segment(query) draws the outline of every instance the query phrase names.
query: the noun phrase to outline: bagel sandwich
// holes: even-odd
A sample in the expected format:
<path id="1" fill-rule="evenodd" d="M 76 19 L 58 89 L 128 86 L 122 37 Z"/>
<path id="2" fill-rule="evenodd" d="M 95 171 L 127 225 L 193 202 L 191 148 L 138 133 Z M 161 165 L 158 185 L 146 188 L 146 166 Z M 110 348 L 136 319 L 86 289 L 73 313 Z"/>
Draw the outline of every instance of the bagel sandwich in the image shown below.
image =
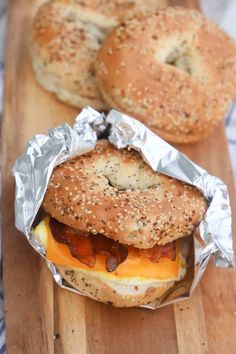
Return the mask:
<path id="1" fill-rule="evenodd" d="M 61 275 L 71 286 L 90 298 L 119 307 L 129 307 L 142 305 L 157 299 L 185 276 L 187 268 L 186 255 L 186 246 L 191 235 L 203 217 L 207 206 L 206 200 L 196 188 L 164 175 L 153 171 L 136 151 L 125 149 L 118 150 L 105 140 L 100 140 L 93 151 L 67 161 L 54 169 L 42 204 L 44 215 L 40 223 L 33 229 L 33 234 L 46 249 L 46 258 L 54 263 Z"/>

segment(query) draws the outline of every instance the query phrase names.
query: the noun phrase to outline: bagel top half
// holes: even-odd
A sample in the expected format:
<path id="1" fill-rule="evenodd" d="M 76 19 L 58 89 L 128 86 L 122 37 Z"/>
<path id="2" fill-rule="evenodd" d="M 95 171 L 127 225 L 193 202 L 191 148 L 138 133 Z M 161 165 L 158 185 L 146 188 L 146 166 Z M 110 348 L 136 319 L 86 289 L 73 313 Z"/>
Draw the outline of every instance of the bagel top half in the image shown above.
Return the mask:
<path id="1" fill-rule="evenodd" d="M 136 151 L 130 151 L 126 149 L 118 150 L 105 140 L 100 140 L 94 150 L 64 163 L 55 168 L 51 177 L 48 188 L 43 201 L 43 208 L 49 215 L 61 222 L 76 229 L 94 234 L 102 234 L 121 243 L 143 249 L 152 247 L 156 244 L 162 245 L 184 236 L 190 235 L 203 217 L 207 206 L 205 198 L 196 188 L 164 175 L 153 171 Z"/>
<path id="2" fill-rule="evenodd" d="M 140 0 L 86 0 L 82 1 L 76 0 L 55 0 L 44 3 L 38 10 L 33 22 L 30 45 L 30 50 L 33 67 L 38 81 L 45 89 L 56 94 L 59 99 L 79 108 L 89 105 L 97 109 L 104 109 L 108 108 L 100 93 L 94 71 L 94 63 L 98 49 L 106 36 L 111 30 L 127 17 L 134 13 L 143 9 L 152 8 L 156 8 L 165 2 L 165 0 L 148 0 L 144 1 Z"/>
<path id="3" fill-rule="evenodd" d="M 103 43 L 98 54 L 96 64 L 96 73 L 103 96 L 111 106 L 138 118 L 166 140 L 179 143 L 186 143 L 198 141 L 207 136 L 219 120 L 223 119 L 225 113 L 231 100 L 236 94 L 236 45 L 219 27 L 206 19 L 197 11 L 179 7 L 169 7 L 152 13 L 148 12 L 139 14 L 129 19 L 113 30 Z"/>

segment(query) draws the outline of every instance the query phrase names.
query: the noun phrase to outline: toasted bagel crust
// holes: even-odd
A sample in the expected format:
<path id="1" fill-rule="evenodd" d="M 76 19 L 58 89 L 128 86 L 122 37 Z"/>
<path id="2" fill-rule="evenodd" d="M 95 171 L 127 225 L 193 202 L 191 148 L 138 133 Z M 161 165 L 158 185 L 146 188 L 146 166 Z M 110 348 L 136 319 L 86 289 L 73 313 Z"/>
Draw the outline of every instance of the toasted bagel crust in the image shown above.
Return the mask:
<path id="1" fill-rule="evenodd" d="M 97 109 L 105 109 L 109 107 L 102 98 L 94 72 L 94 63 L 97 52 L 102 42 L 109 32 L 126 17 L 143 8 L 156 8 L 166 1 L 162 0 L 157 1 L 153 0 L 144 1 L 138 0 L 86 0 L 82 1 L 76 0 L 55 0 L 44 4 L 39 9 L 33 23 L 30 45 L 30 50 L 33 66 L 38 82 L 47 90 L 56 94 L 59 99 L 72 105 L 80 108 L 86 105 L 90 105 Z"/>
<path id="2" fill-rule="evenodd" d="M 44 210 L 59 221 L 72 227 L 78 229 L 96 234 L 100 233 L 119 242 L 139 248 L 149 248 L 156 244 L 163 244 L 191 234 L 202 218 L 206 209 L 206 201 L 202 194 L 194 188 L 177 180 L 155 172 L 148 166 L 136 151 L 130 151 L 126 149 L 118 150 L 104 139 L 98 142 L 94 150 L 86 154 L 68 161 L 56 167 L 52 175 L 43 203 Z"/>
<path id="3" fill-rule="evenodd" d="M 100 88 L 104 98 L 111 106 L 136 117 L 146 124 L 162 137 L 172 142 L 183 143 L 195 142 L 206 137 L 217 123 L 223 118 L 228 106 L 236 92 L 236 45 L 223 31 L 196 11 L 178 7 L 174 8 L 170 7 L 151 13 L 142 13 L 126 21 L 111 32 L 104 42 L 98 53 L 96 64 L 96 72 Z"/>
<path id="4" fill-rule="evenodd" d="M 81 291 L 84 296 L 87 296 L 95 300 L 109 304 L 118 307 L 130 307 L 139 306 L 155 300 L 159 298 L 169 289 L 174 285 L 174 281 L 146 283 L 143 284 L 142 281 L 135 281 L 131 279 L 129 283 L 122 282 L 122 278 L 118 283 L 114 283 L 101 276 L 99 277 L 92 271 L 85 272 L 80 269 L 62 266 L 57 266 L 58 269 L 62 277 L 75 289 Z"/>

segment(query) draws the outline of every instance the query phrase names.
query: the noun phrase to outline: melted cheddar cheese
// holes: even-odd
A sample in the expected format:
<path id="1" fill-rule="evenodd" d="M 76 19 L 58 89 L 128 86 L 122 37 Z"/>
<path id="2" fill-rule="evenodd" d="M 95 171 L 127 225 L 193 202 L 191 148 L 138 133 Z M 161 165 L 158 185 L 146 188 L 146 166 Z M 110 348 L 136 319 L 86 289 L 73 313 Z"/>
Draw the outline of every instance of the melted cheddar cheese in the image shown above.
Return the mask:
<path id="1" fill-rule="evenodd" d="M 71 255 L 70 251 L 67 245 L 57 242 L 53 237 L 49 225 L 49 217 L 46 217 L 33 231 L 34 235 L 36 236 L 40 243 L 45 245 L 46 249 L 46 257 L 51 261 L 57 265 L 67 266 L 77 268 L 96 271 L 97 272 L 102 272 L 112 276 L 128 278 L 135 277 L 147 279 L 164 280 L 176 280 L 180 274 L 182 266 L 178 243 L 177 244 L 176 261 L 172 261 L 167 258 L 161 258 L 158 263 L 153 263 L 146 257 L 142 255 L 137 255 L 137 253 L 129 250 L 128 256 L 126 260 L 118 266 L 114 272 L 108 273 L 105 268 L 105 257 L 102 255 L 97 255 L 95 265 L 93 268 L 89 268 L 86 264 L 82 263 L 77 259 Z"/>

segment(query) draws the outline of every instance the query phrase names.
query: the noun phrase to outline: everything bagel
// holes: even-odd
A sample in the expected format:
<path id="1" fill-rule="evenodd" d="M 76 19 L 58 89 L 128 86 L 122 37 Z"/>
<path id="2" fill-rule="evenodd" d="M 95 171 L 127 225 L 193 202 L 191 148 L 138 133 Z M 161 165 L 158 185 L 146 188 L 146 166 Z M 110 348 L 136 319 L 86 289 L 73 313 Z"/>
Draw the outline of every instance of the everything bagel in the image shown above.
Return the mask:
<path id="1" fill-rule="evenodd" d="M 59 99 L 79 108 L 89 105 L 97 109 L 105 109 L 109 107 L 102 98 L 95 75 L 94 68 L 94 63 L 98 49 L 108 33 L 126 17 L 140 10 L 148 8 L 156 8 L 161 5 L 164 4 L 165 0 L 150 0 L 146 1 L 138 0 L 86 0 L 82 1 L 76 0 L 55 0 L 44 4 L 39 8 L 33 23 L 30 45 L 30 50 L 33 67 L 38 81 L 45 89 L 56 94 Z"/>
<path id="2" fill-rule="evenodd" d="M 216 124 L 223 118 L 228 106 L 236 92 L 236 46 L 228 36 L 214 24 L 206 19 L 197 11 L 181 8 L 174 8 L 170 7 L 151 13 L 142 13 L 124 22 L 107 37 L 99 51 L 96 64 L 96 73 L 103 96 L 108 103 L 119 110 L 135 116 L 164 138 L 172 142 L 183 143 L 195 142 L 207 136 Z"/>
<path id="3" fill-rule="evenodd" d="M 43 208 L 49 215 L 64 224 L 84 232 L 89 232 L 93 234 L 101 234 L 125 244 L 144 249 L 152 247 L 156 244 L 163 245 L 181 237 L 190 235 L 203 217 L 206 209 L 206 201 L 198 190 L 177 180 L 155 172 L 146 164 L 137 152 L 124 149 L 118 150 L 105 140 L 98 142 L 94 150 L 84 155 L 66 162 L 55 169 L 51 178 L 48 189 L 43 202 Z"/>

